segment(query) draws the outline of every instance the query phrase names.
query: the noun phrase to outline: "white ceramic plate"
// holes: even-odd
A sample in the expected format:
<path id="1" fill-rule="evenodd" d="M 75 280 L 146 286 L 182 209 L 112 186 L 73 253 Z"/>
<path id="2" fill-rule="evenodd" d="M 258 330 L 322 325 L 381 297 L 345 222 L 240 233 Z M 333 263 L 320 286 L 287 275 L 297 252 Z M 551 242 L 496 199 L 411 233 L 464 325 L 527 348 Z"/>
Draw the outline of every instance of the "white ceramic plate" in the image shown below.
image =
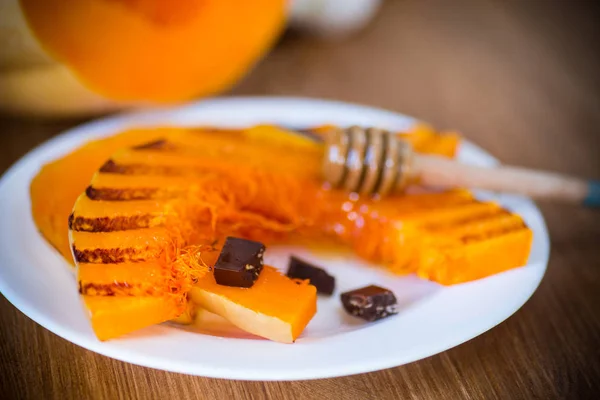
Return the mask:
<path id="1" fill-rule="evenodd" d="M 0 290 L 9 301 L 30 318 L 56 334 L 78 345 L 104 355 L 128 362 L 159 369 L 211 377 L 251 380 L 288 380 L 322 378 L 361 373 L 405 364 L 440 352 L 462 343 L 490 329 L 517 311 L 534 292 L 545 272 L 549 251 L 548 234 L 541 214 L 529 199 L 511 196 L 492 196 L 523 216 L 534 232 L 533 249 L 527 266 L 475 282 L 446 288 L 411 277 L 398 277 L 369 266 L 348 254 L 311 254 L 307 249 L 269 249 L 266 257 L 279 268 L 286 268 L 286 254 L 292 252 L 322 264 L 337 278 L 337 289 L 333 298 L 319 298 L 317 314 L 296 344 L 280 344 L 246 335 L 218 319 L 195 332 L 168 324 L 152 327 L 117 340 L 99 342 L 94 335 L 78 297 L 74 278 L 67 263 L 38 234 L 31 217 L 28 189 L 31 180 L 43 164 L 64 154 L 90 139 L 112 134 L 129 126 L 165 124 L 244 126 L 267 122 L 299 127 L 328 123 L 347 125 L 379 126 L 399 130 L 407 129 L 414 123 L 413 119 L 395 113 L 344 103 L 288 98 L 233 98 L 207 101 L 180 108 L 113 117 L 97 121 L 72 130 L 38 147 L 13 166 L 0 182 Z M 403 307 L 399 315 L 371 324 L 361 323 L 343 313 L 338 293 L 372 283 L 393 289 Z M 491 164 L 496 160 L 467 141 L 461 148 L 460 156 L 464 161 L 479 164 Z"/>

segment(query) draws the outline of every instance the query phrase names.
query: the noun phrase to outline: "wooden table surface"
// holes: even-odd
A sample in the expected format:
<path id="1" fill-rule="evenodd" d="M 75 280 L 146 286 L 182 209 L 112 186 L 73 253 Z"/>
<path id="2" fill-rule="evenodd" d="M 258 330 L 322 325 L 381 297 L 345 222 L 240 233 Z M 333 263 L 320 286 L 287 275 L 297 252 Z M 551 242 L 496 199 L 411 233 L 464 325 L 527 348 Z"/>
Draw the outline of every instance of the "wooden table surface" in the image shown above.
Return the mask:
<path id="1" fill-rule="evenodd" d="M 442 128 L 455 128 L 505 162 L 600 178 L 600 86 L 597 13 L 588 8 L 593 2 L 527 1 L 506 3 L 487 1 L 412 1 L 388 0 L 372 26 L 347 41 L 334 43 L 288 34 L 273 53 L 233 92 L 237 94 L 295 95 L 328 98 L 368 104 L 399 111 L 427 120 Z M 497 327 L 456 348 L 418 362 L 379 372 L 327 380 L 290 382 L 248 382 L 207 379 L 154 370 L 116 361 L 77 347 L 37 325 L 0 298 L 0 398 L 48 399 L 128 398 L 303 399 L 442 399 L 575 399 L 594 398 L 600 391 L 600 212 L 562 205 L 540 204 L 551 233 L 552 252 L 547 274 L 536 293 L 522 309 Z M 46 121 L 27 118 L 0 117 L 0 172 L 40 142 L 81 121 Z"/>

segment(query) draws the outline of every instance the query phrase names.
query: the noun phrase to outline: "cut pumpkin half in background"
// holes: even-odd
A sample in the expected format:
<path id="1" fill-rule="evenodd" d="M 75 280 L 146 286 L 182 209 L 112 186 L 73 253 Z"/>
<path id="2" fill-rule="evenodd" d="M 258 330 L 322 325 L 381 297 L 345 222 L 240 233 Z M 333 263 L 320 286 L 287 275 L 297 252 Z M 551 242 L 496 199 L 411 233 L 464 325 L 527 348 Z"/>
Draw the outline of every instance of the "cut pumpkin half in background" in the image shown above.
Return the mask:
<path id="1" fill-rule="evenodd" d="M 95 91 L 107 97 L 120 100 L 164 101 L 181 101 L 196 96 L 213 94 L 230 86 L 246 72 L 270 46 L 284 25 L 286 0 L 183 0 L 175 1 L 153 0 L 21 0 L 23 11 L 32 30 L 42 45 L 50 54 L 73 70 L 82 81 Z"/>
<path id="2" fill-rule="evenodd" d="M 15 111 L 30 111 L 52 115 L 99 111 L 134 104 L 176 102 L 215 94 L 230 88 L 269 50 L 285 26 L 287 0 L 174 0 L 9 0 L 0 10 L 8 14 L 7 21 L 0 23 L 0 28 L 7 30 L 13 40 L 6 44 L 17 49 L 1 64 L 0 87 L 5 95 L 0 107 Z M 49 102 L 41 100 L 38 87 L 42 87 Z"/>

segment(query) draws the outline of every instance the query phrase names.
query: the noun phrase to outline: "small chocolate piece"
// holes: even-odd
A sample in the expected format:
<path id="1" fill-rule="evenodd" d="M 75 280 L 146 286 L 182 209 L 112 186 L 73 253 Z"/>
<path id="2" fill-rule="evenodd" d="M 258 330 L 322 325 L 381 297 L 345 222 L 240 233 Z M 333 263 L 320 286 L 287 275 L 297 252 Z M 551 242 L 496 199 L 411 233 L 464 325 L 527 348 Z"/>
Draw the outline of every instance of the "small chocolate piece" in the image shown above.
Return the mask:
<path id="1" fill-rule="evenodd" d="M 374 285 L 365 287 L 347 292 L 341 294 L 341 301 L 346 311 L 350 314 L 368 321 L 375 321 L 398 313 L 397 300 L 394 294 L 390 290 Z"/>
<path id="2" fill-rule="evenodd" d="M 265 247 L 263 243 L 232 237 L 227 237 L 225 243 L 214 268 L 214 275 L 217 284 L 221 285 L 247 288 L 252 287 L 262 270 L 264 262 L 263 258 Z"/>
<path id="3" fill-rule="evenodd" d="M 296 279 L 308 279 L 312 285 L 316 287 L 318 293 L 323 294 L 330 295 L 333 293 L 335 286 L 335 278 L 327 273 L 324 269 L 320 268 L 298 258 L 292 256 L 290 260 L 287 276 Z"/>

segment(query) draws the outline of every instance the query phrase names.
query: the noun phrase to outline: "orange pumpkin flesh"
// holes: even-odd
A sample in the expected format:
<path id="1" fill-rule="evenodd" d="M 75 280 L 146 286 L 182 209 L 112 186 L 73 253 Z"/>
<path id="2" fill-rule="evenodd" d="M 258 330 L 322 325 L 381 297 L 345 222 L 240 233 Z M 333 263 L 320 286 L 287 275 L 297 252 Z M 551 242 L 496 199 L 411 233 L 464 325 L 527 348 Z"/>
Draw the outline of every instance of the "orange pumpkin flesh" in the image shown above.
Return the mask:
<path id="1" fill-rule="evenodd" d="M 127 147 L 147 141 L 155 140 L 157 136 L 163 136 L 163 131 L 157 130 L 152 132 L 146 131 L 131 130 L 111 137 L 90 142 L 57 160 L 44 165 L 32 181 L 30 187 L 30 194 L 33 219 L 37 227 L 45 238 L 55 247 L 68 262 L 73 263 L 68 235 L 68 220 L 64 217 L 69 215 L 76 200 L 89 184 L 90 179 L 106 160 L 112 154 L 120 148 Z"/>
<path id="2" fill-rule="evenodd" d="M 164 102 L 185 100 L 193 97 L 214 94 L 231 86 L 267 51 L 284 25 L 287 0 L 180 0 L 176 1 L 156 0 L 21 0 L 21 7 L 32 30 L 40 42 L 53 56 L 73 70 L 87 86 L 98 93 L 115 100 L 134 100 Z"/>
<path id="3" fill-rule="evenodd" d="M 283 167 L 287 171 L 317 174 L 317 169 L 303 169 L 293 163 L 265 159 L 275 148 L 282 149 L 290 145 L 285 141 L 269 148 L 255 148 L 256 141 L 266 146 L 271 140 L 251 129 L 245 137 L 240 131 L 182 130 L 162 131 L 168 139 L 117 151 L 95 174 L 89 186 L 76 202 L 69 220 L 73 253 L 78 265 L 79 288 L 99 338 L 107 339 L 114 330 L 107 310 L 102 310 L 98 304 L 112 307 L 110 302 L 97 302 L 97 297 L 124 297 L 149 298 L 148 302 L 128 303 L 127 315 L 134 313 L 137 306 L 140 314 L 154 313 L 152 317 L 146 316 L 141 320 L 157 322 L 155 318 L 172 319 L 183 312 L 191 282 L 201 279 L 218 254 L 219 239 L 227 232 L 247 237 L 252 227 L 288 231 L 291 225 L 256 214 L 256 210 L 268 204 L 256 185 L 256 179 L 290 181 L 291 176 L 272 177 L 256 170 L 258 164 Z M 266 272 L 265 276 L 271 276 L 259 291 L 250 292 L 248 296 L 281 293 L 282 285 L 302 296 L 293 302 L 304 306 L 290 316 L 288 307 L 271 315 L 267 310 L 259 314 L 272 321 L 268 329 L 261 330 L 262 320 L 248 308 L 237 308 L 238 314 L 256 315 L 253 332 L 284 342 L 294 341 L 317 309 L 315 288 L 302 285 L 302 291 L 290 278 Z M 253 149 L 264 161 L 244 161 L 248 170 L 245 174 L 232 166 L 231 157 L 241 160 Z M 151 304 L 159 304 L 149 299 L 161 299 L 178 307 L 172 314 L 151 311 Z M 311 142 L 290 138 L 292 144 L 308 144 L 298 155 L 315 155 L 319 147 Z M 228 301 L 226 295 L 206 302 L 217 309 Z M 232 307 L 226 307 L 230 310 L 229 317 L 242 327 L 246 324 L 231 314 Z M 238 145 L 233 151 L 224 146 L 233 140 Z M 114 319 L 121 321 L 123 311 L 118 310 Z M 215 216 L 220 219 L 219 230 L 213 223 Z M 181 253 L 192 254 L 187 260 L 182 260 Z M 196 263 L 195 270 L 189 270 L 190 263 Z M 187 315 L 179 321 L 190 322 Z"/>
<path id="4" fill-rule="evenodd" d="M 157 129 L 155 130 L 132 130 L 107 138 L 93 141 L 58 159 L 43 166 L 31 182 L 30 191 L 33 219 L 40 232 L 50 244 L 54 246 L 69 263 L 73 263 L 68 236 L 68 224 L 66 216 L 70 214 L 76 200 L 89 184 L 91 178 L 111 155 L 114 161 L 131 164 L 144 163 L 144 157 L 127 149 L 132 146 L 153 141 L 166 135 L 168 130 Z M 411 141 L 416 150 L 425 153 L 437 154 L 453 157 L 459 143 L 459 135 L 451 134 L 440 135 L 426 126 L 420 126 L 409 134 L 401 134 L 404 139 Z M 131 202 L 126 205 L 120 204 L 89 201 L 79 206 L 85 206 L 88 214 L 93 216 L 109 214 L 115 216 L 123 212 L 129 207 L 135 215 L 149 215 L 152 213 L 143 207 L 150 207 L 159 213 L 163 206 L 154 202 Z M 251 137 L 256 136 L 258 132 L 266 132 L 277 139 L 276 127 L 264 127 L 253 128 L 247 133 Z M 307 146 L 299 139 L 293 137 L 293 146 Z M 316 133 L 327 131 L 328 126 L 315 129 Z M 183 165 L 190 160 L 181 158 L 177 163 Z M 160 154 L 153 157 L 160 159 Z M 170 163 L 176 162 L 170 159 Z"/>
<path id="5" fill-rule="evenodd" d="M 223 317 L 238 327 L 243 330 L 268 339 L 284 343 L 293 343 L 312 318 L 316 311 L 316 288 L 306 282 L 296 282 L 284 276 L 272 267 L 265 266 L 255 284 L 250 288 L 239 288 L 217 285 L 212 274 L 208 274 L 192 287 L 189 294 L 190 300 L 200 307 Z"/>
<path id="6" fill-rule="evenodd" d="M 180 321 L 189 322 L 192 317 L 186 293 L 203 307 L 221 314 L 239 326 L 259 335 L 282 341 L 293 341 L 310 319 L 310 307 L 305 307 L 291 318 L 288 310 L 269 307 L 269 302 L 259 300 L 263 296 L 295 283 L 282 276 L 276 285 L 253 291 L 238 290 L 233 298 L 211 282 L 205 268 L 214 263 L 224 236 L 229 234 L 262 240 L 270 243 L 300 240 L 333 240 L 351 246 L 358 255 L 383 263 L 397 273 L 415 272 L 421 276 L 446 284 L 464 282 L 525 264 L 531 242 L 531 233 L 518 216 L 512 215 L 493 203 L 481 203 L 463 191 L 395 197 L 378 201 L 349 197 L 344 193 L 322 189 L 318 176 L 321 149 L 282 132 L 277 134 L 290 140 L 271 140 L 275 127 L 259 127 L 244 131 L 162 130 L 163 141 L 117 151 L 93 178 L 90 186 L 75 204 L 71 224 L 72 243 L 76 250 L 89 250 L 84 260 L 79 260 L 79 282 L 98 337 L 105 339 L 125 332 L 113 330 L 110 314 L 112 305 L 94 297 L 121 296 L 148 298 L 147 302 L 131 303 L 121 311 L 115 310 L 115 320 L 140 313 L 139 321 L 155 323 L 181 315 Z M 416 149 L 429 147 L 442 154 L 453 153 L 458 142 L 455 136 L 440 136 L 426 131 L 413 138 Z M 305 292 L 301 300 L 306 304 L 313 302 L 314 293 Z M 163 303 L 172 304 L 174 312 L 164 312 Z M 485 254 L 504 255 L 485 262 Z M 194 286 L 190 281 L 190 273 L 198 283 Z M 151 304 L 158 305 L 154 313 Z M 200 251 L 194 246 L 204 246 Z"/>
<path id="7" fill-rule="evenodd" d="M 185 306 L 181 304 L 179 298 L 159 297 L 123 296 L 91 296 L 85 295 L 83 299 L 89 312 L 93 330 L 100 341 L 113 338 L 178 317 L 182 314 Z"/>

